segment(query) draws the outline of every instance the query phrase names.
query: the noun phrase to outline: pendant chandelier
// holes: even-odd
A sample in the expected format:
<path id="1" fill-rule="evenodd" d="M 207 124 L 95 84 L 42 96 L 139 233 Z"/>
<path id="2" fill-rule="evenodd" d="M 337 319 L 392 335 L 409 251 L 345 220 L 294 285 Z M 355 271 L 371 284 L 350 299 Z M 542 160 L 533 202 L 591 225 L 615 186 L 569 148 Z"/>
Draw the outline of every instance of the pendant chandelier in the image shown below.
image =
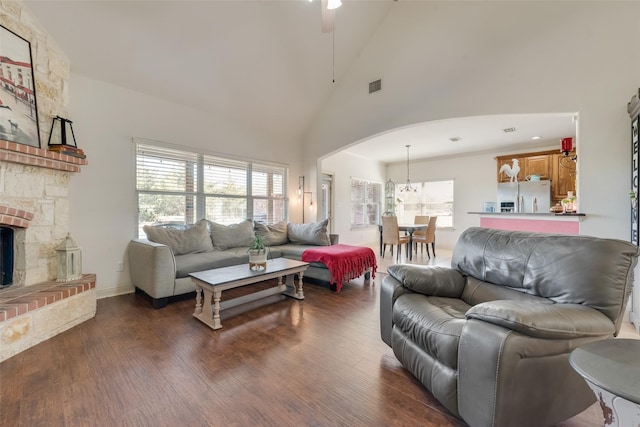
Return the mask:
<path id="1" fill-rule="evenodd" d="M 406 145 L 407 151 L 407 179 L 405 185 L 399 189 L 402 192 L 416 192 L 417 190 L 416 188 L 411 185 L 409 171 L 409 151 L 410 145 Z"/>

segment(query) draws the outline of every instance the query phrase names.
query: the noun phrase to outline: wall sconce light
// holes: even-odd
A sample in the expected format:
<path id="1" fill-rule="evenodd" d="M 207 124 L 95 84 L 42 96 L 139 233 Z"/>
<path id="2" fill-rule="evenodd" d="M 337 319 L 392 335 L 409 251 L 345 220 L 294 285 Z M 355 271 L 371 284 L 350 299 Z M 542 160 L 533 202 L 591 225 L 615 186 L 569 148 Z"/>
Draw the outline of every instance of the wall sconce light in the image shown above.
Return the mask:
<path id="1" fill-rule="evenodd" d="M 304 224 L 305 220 L 305 215 L 307 195 L 308 195 L 309 205 L 309 209 L 312 210 L 314 209 L 313 198 L 313 193 L 311 192 L 303 192 L 303 196 L 302 217 L 302 221 Z"/>
<path id="2" fill-rule="evenodd" d="M 301 198 L 304 190 L 304 176 L 299 176 L 299 181 L 297 190 L 297 194 L 299 199 Z"/>
<path id="3" fill-rule="evenodd" d="M 309 204 L 310 208 L 313 208 L 313 199 L 312 192 L 304 192 L 305 195 L 309 194 L 309 202 L 310 200 Z"/>

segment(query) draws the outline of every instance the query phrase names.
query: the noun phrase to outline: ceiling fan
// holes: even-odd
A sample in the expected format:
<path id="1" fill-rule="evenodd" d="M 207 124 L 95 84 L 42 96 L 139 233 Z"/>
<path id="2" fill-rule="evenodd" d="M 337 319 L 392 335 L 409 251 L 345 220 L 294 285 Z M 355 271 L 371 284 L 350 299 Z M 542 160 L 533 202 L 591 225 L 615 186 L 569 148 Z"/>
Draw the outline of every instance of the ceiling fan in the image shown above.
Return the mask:
<path id="1" fill-rule="evenodd" d="M 342 5 L 341 0 L 321 0 L 322 24 L 322 33 L 329 33 L 334 30 L 335 18 L 335 10 Z"/>

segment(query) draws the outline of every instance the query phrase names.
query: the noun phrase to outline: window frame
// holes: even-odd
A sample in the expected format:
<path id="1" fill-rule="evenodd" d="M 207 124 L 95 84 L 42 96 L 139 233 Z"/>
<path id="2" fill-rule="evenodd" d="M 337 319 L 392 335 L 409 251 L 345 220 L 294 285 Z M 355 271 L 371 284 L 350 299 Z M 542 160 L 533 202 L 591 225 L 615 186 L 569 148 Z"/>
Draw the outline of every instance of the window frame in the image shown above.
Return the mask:
<path id="1" fill-rule="evenodd" d="M 148 223 L 141 221 L 141 195 L 160 195 L 185 197 L 184 216 L 182 223 L 190 225 L 204 218 L 224 224 L 237 222 L 237 219 L 232 221 L 207 217 L 207 202 L 211 203 L 212 199 L 219 200 L 223 199 L 242 200 L 247 219 L 270 224 L 283 220 L 288 221 L 289 201 L 288 193 L 289 169 L 287 165 L 229 156 L 198 149 L 134 137 L 134 155 L 136 203 L 138 212 L 136 216 L 136 233 L 139 238 L 145 238 L 142 226 Z M 139 184 L 142 176 L 140 165 L 144 150 L 155 151 L 154 155 L 161 159 L 164 151 L 167 155 L 164 160 L 175 160 L 178 164 L 183 161 L 194 169 L 190 173 L 185 167 L 184 190 L 174 188 L 169 190 L 144 188 Z M 206 177 L 205 168 L 218 165 L 239 165 L 238 170 L 243 170 L 245 188 L 243 193 L 231 194 L 204 189 L 215 182 L 215 173 Z M 254 173 L 267 174 L 266 194 L 254 195 L 252 190 L 255 178 Z M 263 222 L 255 219 L 255 201 L 266 201 L 267 209 L 266 217 Z M 281 192 L 273 193 L 276 174 L 281 176 Z M 271 213 L 281 209 L 281 217 L 275 218 Z M 193 206 L 189 208 L 186 198 L 192 198 Z M 191 188 L 187 188 L 189 180 L 193 180 Z M 180 183 L 181 175 L 176 180 Z M 194 157 L 196 162 L 190 162 Z M 276 209 L 276 204 L 282 205 Z M 177 154 L 173 158 L 170 154 Z M 147 173 L 153 172 L 150 168 Z M 239 179 L 236 173 L 235 180 Z"/>
<path id="2" fill-rule="evenodd" d="M 429 184 L 440 183 L 451 183 L 451 199 L 441 203 L 451 203 L 451 216 L 438 215 L 438 217 L 451 217 L 451 224 L 443 225 L 439 220 L 436 224 L 436 229 L 453 229 L 455 225 L 455 179 L 438 179 L 419 182 L 415 182 L 411 184 L 418 187 L 418 192 L 420 192 L 421 199 L 419 203 L 419 212 L 414 215 L 430 215 L 432 212 L 427 212 L 425 208 L 430 204 L 426 202 L 426 194 L 425 189 Z M 396 184 L 396 198 L 402 200 L 402 203 L 397 204 L 397 209 L 400 208 L 404 211 L 398 215 L 400 222 L 412 223 L 415 218 L 407 218 L 404 208 L 403 194 L 407 194 L 400 191 L 400 187 L 404 187 L 404 184 Z"/>
<path id="3" fill-rule="evenodd" d="M 360 229 L 376 227 L 380 224 L 380 219 L 382 210 L 382 198 L 383 184 L 379 181 L 351 176 L 350 197 L 350 229 Z M 364 190 L 362 191 L 364 198 L 361 203 L 354 203 L 354 187 L 356 182 L 364 183 Z M 357 204 L 363 206 L 363 210 L 361 215 L 363 220 L 367 218 L 370 222 L 355 223 L 354 220 L 356 213 L 353 208 Z M 368 187 L 371 186 L 377 187 L 377 200 L 371 200 L 368 198 L 369 194 Z M 369 212 L 369 207 L 373 207 L 375 207 L 375 219 Z"/>

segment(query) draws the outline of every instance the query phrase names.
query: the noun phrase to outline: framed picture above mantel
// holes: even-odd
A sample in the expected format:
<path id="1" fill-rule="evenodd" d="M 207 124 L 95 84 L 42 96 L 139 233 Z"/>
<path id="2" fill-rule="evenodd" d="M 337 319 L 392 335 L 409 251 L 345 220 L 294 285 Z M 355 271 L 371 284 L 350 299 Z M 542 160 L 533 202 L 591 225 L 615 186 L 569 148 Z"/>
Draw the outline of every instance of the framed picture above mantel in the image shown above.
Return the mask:
<path id="1" fill-rule="evenodd" d="M 38 116 L 30 42 L 0 24 L 0 139 L 13 142 L 41 148 L 38 121 Z"/>

